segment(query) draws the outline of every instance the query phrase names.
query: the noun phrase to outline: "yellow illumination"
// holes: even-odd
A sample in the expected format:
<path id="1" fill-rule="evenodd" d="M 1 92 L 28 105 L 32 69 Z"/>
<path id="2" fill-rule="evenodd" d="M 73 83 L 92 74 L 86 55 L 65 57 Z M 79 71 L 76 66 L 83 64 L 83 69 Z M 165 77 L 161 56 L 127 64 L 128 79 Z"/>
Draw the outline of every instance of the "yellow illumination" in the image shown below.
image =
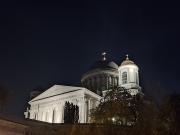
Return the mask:
<path id="1" fill-rule="evenodd" d="M 128 69 L 131 71 L 129 72 L 133 72 L 134 71 L 133 68 Z"/>

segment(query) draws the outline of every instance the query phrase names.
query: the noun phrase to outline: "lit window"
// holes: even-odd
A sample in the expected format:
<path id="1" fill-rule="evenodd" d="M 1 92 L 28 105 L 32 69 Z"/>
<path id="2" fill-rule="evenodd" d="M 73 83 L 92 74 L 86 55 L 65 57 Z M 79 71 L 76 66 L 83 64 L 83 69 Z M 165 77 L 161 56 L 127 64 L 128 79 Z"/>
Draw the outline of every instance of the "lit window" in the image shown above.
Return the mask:
<path id="1" fill-rule="evenodd" d="M 122 75 L 122 84 L 126 84 L 127 82 L 127 72 L 123 72 Z"/>

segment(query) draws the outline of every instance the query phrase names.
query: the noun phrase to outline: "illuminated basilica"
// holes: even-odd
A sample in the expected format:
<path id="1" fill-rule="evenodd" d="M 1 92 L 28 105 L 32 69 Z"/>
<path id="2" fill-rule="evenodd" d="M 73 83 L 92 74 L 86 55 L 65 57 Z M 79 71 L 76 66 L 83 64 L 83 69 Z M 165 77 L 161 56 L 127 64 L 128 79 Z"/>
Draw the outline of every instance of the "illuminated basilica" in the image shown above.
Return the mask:
<path id="1" fill-rule="evenodd" d="M 26 111 L 24 112 L 25 118 L 52 123 L 90 123 L 90 115 L 91 109 L 97 107 L 101 99 L 106 93 L 106 92 L 114 87 L 118 86 L 123 87 L 133 96 L 142 91 L 139 85 L 139 78 L 138 67 L 133 61 L 129 59 L 128 55 L 126 55 L 126 59 L 118 66 L 115 62 L 106 59 L 106 53 L 103 53 L 101 60 L 97 61 L 91 66 L 89 71 L 82 75 L 81 81 L 82 87 L 71 86 L 59 85 L 55 85 L 46 90 L 35 97 L 28 102 L 29 106 L 28 106 Z"/>

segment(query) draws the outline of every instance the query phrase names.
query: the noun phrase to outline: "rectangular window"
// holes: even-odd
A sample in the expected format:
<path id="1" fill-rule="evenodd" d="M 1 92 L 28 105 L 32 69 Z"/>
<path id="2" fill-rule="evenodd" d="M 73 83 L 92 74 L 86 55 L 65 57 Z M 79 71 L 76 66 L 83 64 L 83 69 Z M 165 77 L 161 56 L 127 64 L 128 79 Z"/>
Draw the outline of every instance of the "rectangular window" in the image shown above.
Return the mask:
<path id="1" fill-rule="evenodd" d="M 122 84 L 126 84 L 127 82 L 127 72 L 123 72 L 122 75 Z"/>

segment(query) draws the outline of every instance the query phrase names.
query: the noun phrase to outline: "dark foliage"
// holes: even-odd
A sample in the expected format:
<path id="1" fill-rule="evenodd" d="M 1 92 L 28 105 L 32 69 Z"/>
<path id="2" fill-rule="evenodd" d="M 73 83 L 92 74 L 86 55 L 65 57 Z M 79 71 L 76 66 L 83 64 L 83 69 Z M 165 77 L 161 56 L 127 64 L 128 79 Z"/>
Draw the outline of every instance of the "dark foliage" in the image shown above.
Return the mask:
<path id="1" fill-rule="evenodd" d="M 130 95 L 127 91 L 127 90 L 121 87 L 117 87 L 107 92 L 107 93 L 103 99 L 101 101 L 98 107 L 94 110 L 92 110 L 92 122 L 99 123 L 117 124 L 122 125 L 133 124 L 136 118 L 136 114 L 135 105 L 136 105 L 135 100 L 136 102 L 135 98 Z"/>
<path id="2" fill-rule="evenodd" d="M 125 132 L 119 134 L 140 135 L 178 135 L 179 131 L 178 132 L 179 126 L 177 119 L 178 119 L 177 115 L 178 115 L 176 110 L 177 106 L 168 100 L 168 102 L 166 102 L 159 108 L 152 100 L 148 100 L 143 98 L 138 98 L 142 96 L 138 96 L 140 95 L 132 96 L 130 95 L 127 90 L 121 87 L 116 87 L 118 88 L 114 88 L 106 94 L 106 95 L 101 101 L 99 105 L 96 109 L 92 110 L 92 122 L 96 123 L 97 124 L 101 123 L 102 124 L 110 124 L 122 126 L 128 126 L 129 130 Z"/>
<path id="3" fill-rule="evenodd" d="M 73 105 L 72 103 L 67 102 L 65 103 L 64 114 L 64 123 L 78 123 L 79 117 L 79 107 L 77 105 Z"/>

